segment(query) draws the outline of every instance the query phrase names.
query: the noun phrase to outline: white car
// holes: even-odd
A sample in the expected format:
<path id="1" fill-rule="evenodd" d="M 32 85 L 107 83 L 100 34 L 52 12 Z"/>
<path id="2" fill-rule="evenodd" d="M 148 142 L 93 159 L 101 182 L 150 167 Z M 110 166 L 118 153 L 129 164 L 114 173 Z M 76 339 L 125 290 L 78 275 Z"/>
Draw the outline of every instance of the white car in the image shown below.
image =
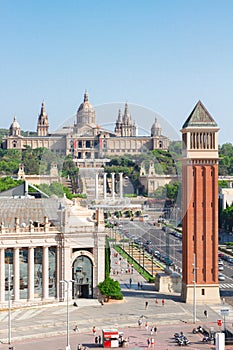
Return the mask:
<path id="1" fill-rule="evenodd" d="M 224 270 L 224 266 L 222 265 L 218 265 L 218 269 L 219 271 L 223 271 Z"/>
<path id="2" fill-rule="evenodd" d="M 220 281 L 224 281 L 225 280 L 225 276 L 221 274 L 218 274 L 218 280 Z"/>

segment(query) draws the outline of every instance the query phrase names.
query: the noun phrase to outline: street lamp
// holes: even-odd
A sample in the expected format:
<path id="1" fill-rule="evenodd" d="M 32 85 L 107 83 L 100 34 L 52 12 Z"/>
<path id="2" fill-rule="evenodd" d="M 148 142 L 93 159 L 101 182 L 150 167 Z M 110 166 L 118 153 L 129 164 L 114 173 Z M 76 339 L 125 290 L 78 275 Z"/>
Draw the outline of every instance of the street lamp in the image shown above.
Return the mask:
<path id="1" fill-rule="evenodd" d="M 196 271 L 198 268 L 196 266 L 196 254 L 194 254 L 193 272 L 194 277 L 193 282 L 193 322 L 195 325 L 196 321 Z"/>
<path id="2" fill-rule="evenodd" d="M 67 324 L 66 337 L 67 335 L 66 344 L 66 350 L 71 350 L 69 342 L 69 293 L 70 283 L 76 282 L 73 280 L 62 280 L 59 282 L 64 283 L 65 283 L 67 287 Z"/>
<path id="3" fill-rule="evenodd" d="M 10 264 L 10 259 L 8 262 L 8 344 L 11 344 L 11 277 L 12 277 L 11 273 Z"/>

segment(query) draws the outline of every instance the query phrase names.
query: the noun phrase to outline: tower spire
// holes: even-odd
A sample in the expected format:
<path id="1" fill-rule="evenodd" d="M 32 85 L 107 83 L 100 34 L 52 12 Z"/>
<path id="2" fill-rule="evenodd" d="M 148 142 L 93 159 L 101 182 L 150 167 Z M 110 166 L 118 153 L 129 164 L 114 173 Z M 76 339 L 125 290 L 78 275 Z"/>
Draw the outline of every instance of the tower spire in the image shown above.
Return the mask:
<path id="1" fill-rule="evenodd" d="M 44 100 L 43 99 L 41 106 L 41 110 L 38 118 L 37 131 L 38 136 L 47 136 L 48 134 L 49 123 L 48 122 L 48 117 L 45 108 Z"/>

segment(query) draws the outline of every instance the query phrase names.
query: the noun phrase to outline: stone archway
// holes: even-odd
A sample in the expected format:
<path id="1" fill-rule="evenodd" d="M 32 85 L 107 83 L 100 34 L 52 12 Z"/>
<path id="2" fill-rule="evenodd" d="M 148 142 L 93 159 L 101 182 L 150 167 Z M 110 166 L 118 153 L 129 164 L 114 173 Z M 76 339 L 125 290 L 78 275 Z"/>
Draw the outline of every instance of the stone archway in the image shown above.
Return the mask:
<path id="1" fill-rule="evenodd" d="M 74 259 L 72 263 L 72 277 L 75 282 L 73 288 L 73 297 L 74 299 L 79 298 L 93 298 L 93 266 L 94 266 L 91 255 L 90 257 L 89 255 L 91 254 L 85 254 L 85 252 L 79 252 L 79 253 Z"/>

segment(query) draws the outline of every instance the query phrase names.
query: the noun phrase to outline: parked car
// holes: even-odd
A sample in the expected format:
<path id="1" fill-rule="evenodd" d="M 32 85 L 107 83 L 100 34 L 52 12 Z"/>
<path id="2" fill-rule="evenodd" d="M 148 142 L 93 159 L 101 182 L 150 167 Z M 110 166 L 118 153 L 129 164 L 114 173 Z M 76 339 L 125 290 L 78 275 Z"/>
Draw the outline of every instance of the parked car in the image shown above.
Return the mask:
<path id="1" fill-rule="evenodd" d="M 225 276 L 219 273 L 218 276 L 218 280 L 220 281 L 224 281 L 225 280 Z"/>
<path id="2" fill-rule="evenodd" d="M 161 253 L 158 251 L 154 251 L 154 256 L 158 258 L 160 257 Z"/>
<path id="3" fill-rule="evenodd" d="M 218 265 L 218 269 L 219 271 L 223 271 L 224 270 L 224 266 L 222 265 Z"/>
<path id="4" fill-rule="evenodd" d="M 169 258 L 165 258 L 165 261 L 166 265 L 171 266 L 175 263 Z"/>

